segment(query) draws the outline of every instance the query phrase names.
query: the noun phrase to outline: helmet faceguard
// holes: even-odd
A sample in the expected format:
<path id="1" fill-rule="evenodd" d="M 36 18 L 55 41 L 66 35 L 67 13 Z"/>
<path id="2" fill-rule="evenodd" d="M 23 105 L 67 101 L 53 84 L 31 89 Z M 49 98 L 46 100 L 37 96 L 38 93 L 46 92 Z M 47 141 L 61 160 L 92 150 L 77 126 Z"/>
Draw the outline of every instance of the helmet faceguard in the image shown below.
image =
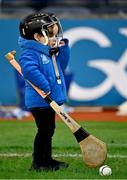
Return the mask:
<path id="1" fill-rule="evenodd" d="M 34 39 L 34 36 L 32 36 L 36 33 L 42 34 L 44 37 L 46 41 L 45 40 L 45 45 L 47 45 L 50 38 L 52 38 L 54 35 L 51 27 L 55 24 L 57 24 L 58 28 L 58 33 L 56 34 L 55 35 L 56 38 L 62 38 L 63 36 L 63 34 L 61 24 L 59 20 L 54 14 L 48 13 L 39 13 L 37 14 L 33 14 L 26 17 L 20 24 L 20 33 L 23 38 L 28 39 Z"/>

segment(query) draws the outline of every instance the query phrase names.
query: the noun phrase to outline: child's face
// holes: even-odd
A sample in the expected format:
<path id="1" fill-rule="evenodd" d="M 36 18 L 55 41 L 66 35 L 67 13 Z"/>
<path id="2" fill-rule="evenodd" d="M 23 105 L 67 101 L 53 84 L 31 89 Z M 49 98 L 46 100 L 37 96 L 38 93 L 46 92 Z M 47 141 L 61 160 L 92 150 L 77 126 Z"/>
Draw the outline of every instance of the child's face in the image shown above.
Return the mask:
<path id="1" fill-rule="evenodd" d="M 49 27 L 48 30 L 49 31 L 48 38 L 49 40 L 48 45 L 52 47 L 55 47 L 57 44 L 57 40 L 56 36 L 58 33 L 59 29 L 57 24 L 53 24 L 55 25 Z"/>
<path id="2" fill-rule="evenodd" d="M 48 28 L 48 44 L 50 47 L 54 47 L 57 46 L 57 42 L 58 44 L 56 36 L 58 34 L 59 30 L 58 26 L 59 25 L 55 24 L 49 27 Z M 38 41 L 43 44 L 45 43 L 45 39 L 44 36 L 40 35 L 42 34 L 35 33 L 34 36 L 34 38 Z"/>
<path id="3" fill-rule="evenodd" d="M 58 25 L 56 24 L 53 25 L 48 27 L 48 32 L 49 32 L 48 36 L 49 38 L 57 35 L 59 30 Z"/>

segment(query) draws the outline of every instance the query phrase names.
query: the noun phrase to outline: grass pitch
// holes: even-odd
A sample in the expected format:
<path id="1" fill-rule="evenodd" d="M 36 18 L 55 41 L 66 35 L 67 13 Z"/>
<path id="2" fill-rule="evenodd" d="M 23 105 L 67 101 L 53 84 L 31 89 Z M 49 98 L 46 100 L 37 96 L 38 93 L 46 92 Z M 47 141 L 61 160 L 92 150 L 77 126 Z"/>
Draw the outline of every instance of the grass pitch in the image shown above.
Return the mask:
<path id="1" fill-rule="evenodd" d="M 63 122 L 59 121 L 56 122 L 56 131 L 53 140 L 53 155 L 56 159 L 68 162 L 69 164 L 69 168 L 61 170 L 54 172 L 39 172 L 41 173 L 32 172 L 28 170 L 31 164 L 32 157 L 31 159 L 33 142 L 36 131 L 36 127 L 33 121 L 29 122 L 15 121 L 0 121 L 0 179 L 127 179 L 127 173 L 126 169 L 127 165 L 127 135 L 126 131 L 127 127 L 127 122 L 123 123 L 117 122 L 96 122 L 80 121 L 79 123 L 83 127 L 89 132 L 95 136 L 106 142 L 108 147 L 108 157 L 105 163 L 111 167 L 113 172 L 111 176 L 107 177 L 103 177 L 98 174 L 99 167 L 95 168 L 89 168 L 85 166 L 82 160 L 80 149 L 78 144 L 76 140 L 73 135 L 68 128 Z"/>

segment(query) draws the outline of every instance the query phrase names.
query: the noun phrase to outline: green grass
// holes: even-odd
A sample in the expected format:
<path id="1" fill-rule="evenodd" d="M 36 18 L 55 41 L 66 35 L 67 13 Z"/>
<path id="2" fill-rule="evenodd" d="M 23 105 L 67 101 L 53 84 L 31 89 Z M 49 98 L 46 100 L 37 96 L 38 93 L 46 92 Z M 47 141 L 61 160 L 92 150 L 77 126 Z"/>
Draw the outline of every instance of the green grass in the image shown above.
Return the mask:
<path id="1" fill-rule="evenodd" d="M 65 161 L 69 163 L 69 168 L 67 169 L 59 170 L 55 172 L 40 172 L 42 173 L 31 172 L 28 170 L 31 164 L 31 158 L 34 136 L 36 132 L 36 128 L 34 122 L 10 121 L 0 121 L 0 179 L 103 179 L 127 179 L 127 173 L 126 169 L 127 165 L 127 135 L 126 131 L 127 127 L 127 123 L 103 122 L 79 122 L 82 126 L 84 128 L 95 136 L 106 142 L 108 146 L 108 157 L 105 163 L 109 165 L 112 169 L 113 173 L 110 177 L 101 177 L 98 173 L 98 168 L 89 168 L 85 166 L 82 160 L 82 157 L 76 156 L 78 157 L 69 157 L 65 156 L 55 157 L 57 159 Z M 70 154 L 80 154 L 80 149 L 78 144 L 70 130 L 68 129 L 64 123 L 60 121 L 56 123 L 56 132 L 53 139 L 53 155 Z M 2 154 L 8 154 L 11 153 L 16 153 L 20 155 L 24 155 L 29 154 L 29 156 L 2 157 Z M 112 154 L 115 157 L 111 157 Z"/>

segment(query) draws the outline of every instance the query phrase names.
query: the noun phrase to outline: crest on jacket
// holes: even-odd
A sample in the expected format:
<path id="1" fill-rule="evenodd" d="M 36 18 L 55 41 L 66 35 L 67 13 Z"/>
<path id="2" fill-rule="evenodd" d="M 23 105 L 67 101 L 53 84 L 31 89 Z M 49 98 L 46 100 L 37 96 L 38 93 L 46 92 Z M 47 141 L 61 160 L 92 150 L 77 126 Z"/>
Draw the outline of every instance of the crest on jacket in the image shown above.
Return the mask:
<path id="1" fill-rule="evenodd" d="M 42 54 L 41 57 L 43 65 L 44 64 L 48 64 L 49 63 L 49 59 L 46 55 Z"/>

